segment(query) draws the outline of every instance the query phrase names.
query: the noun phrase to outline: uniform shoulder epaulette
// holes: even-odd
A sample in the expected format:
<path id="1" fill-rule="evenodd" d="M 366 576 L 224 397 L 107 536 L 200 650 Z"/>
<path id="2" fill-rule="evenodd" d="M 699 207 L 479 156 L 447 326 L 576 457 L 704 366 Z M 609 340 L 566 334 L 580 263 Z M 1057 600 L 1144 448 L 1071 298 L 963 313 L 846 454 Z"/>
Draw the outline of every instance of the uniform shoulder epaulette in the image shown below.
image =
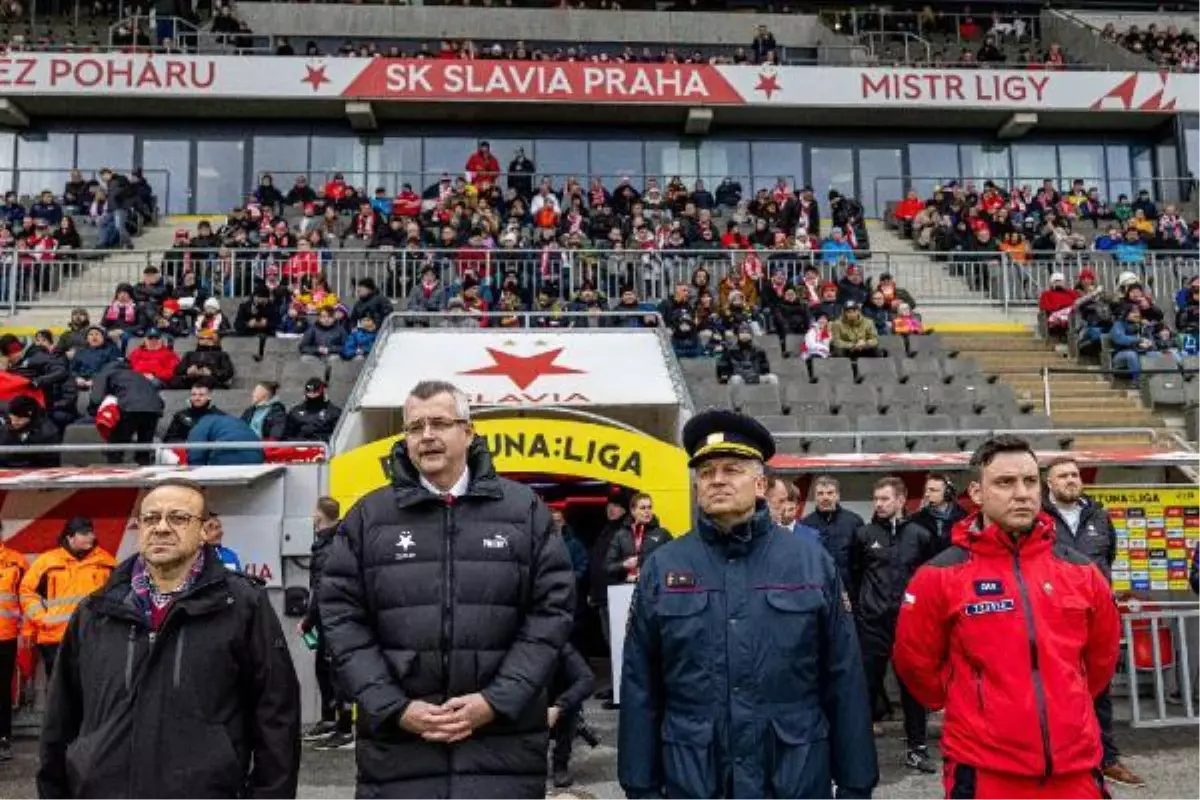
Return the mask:
<path id="1" fill-rule="evenodd" d="M 968 550 L 958 545 L 953 545 L 927 561 L 926 565 L 942 568 L 956 566 L 967 562 L 970 558 L 970 554 Z"/>

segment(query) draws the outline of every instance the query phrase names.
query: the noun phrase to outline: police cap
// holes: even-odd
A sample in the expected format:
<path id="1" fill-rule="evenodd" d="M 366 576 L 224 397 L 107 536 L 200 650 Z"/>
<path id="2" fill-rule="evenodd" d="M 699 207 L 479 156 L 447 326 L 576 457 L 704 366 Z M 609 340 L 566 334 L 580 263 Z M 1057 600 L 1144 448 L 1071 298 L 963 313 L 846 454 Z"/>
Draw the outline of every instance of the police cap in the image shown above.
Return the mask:
<path id="1" fill-rule="evenodd" d="M 690 457 L 689 466 L 696 467 L 708 459 L 716 457 L 733 457 L 767 462 L 775 454 L 775 442 L 769 431 L 754 418 L 729 410 L 714 409 L 693 416 L 683 428 L 683 444 Z"/>

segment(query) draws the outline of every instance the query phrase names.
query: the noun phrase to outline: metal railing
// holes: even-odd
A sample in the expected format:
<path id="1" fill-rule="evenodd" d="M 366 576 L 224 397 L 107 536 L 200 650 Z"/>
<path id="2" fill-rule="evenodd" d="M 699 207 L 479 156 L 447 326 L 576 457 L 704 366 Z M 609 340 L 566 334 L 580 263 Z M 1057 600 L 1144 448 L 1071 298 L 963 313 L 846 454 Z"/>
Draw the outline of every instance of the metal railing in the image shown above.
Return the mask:
<path id="1" fill-rule="evenodd" d="M 894 452 L 892 448 L 881 450 L 871 448 L 871 439 L 903 439 L 914 443 L 914 453 L 919 453 L 919 442 L 923 439 L 941 439 L 952 437 L 961 442 L 973 439 L 989 438 L 1002 434 L 1013 434 L 1023 438 L 1068 440 L 1080 435 L 1127 436 L 1140 435 L 1146 437 L 1148 446 L 1160 445 L 1161 439 L 1158 430 L 1142 427 L 1106 427 L 1102 428 L 985 428 L 934 430 L 882 430 L 838 432 L 826 431 L 792 432 L 772 432 L 773 437 L 777 440 L 787 440 L 805 443 L 817 440 L 852 441 L 854 454 L 876 454 Z"/>
<path id="2" fill-rule="evenodd" d="M 991 181 L 1006 192 L 1016 188 L 1028 188 L 1034 197 L 1046 179 L 1056 182 L 1055 187 L 1060 193 L 1069 191 L 1074 180 L 1084 180 L 1086 189 L 1096 188 L 1100 190 L 1101 198 L 1111 211 L 1120 195 L 1125 194 L 1131 203 L 1142 189 L 1149 191 L 1155 203 L 1172 203 L 1189 202 L 1197 196 L 1195 177 L 1137 177 L 1123 176 L 1051 175 L 1015 176 L 997 174 L 969 176 L 957 176 L 951 173 L 936 175 L 901 175 L 877 176 L 872 179 L 875 196 L 881 205 L 887 205 L 888 197 L 895 193 L 898 184 L 901 188 L 901 194 L 916 190 L 923 202 L 931 198 L 936 187 L 947 187 L 952 181 L 964 188 L 969 185 L 975 192 L 982 192 L 985 182 Z"/>
<path id="3" fill-rule="evenodd" d="M 1123 641 L 1125 646 L 1124 683 L 1128 691 L 1134 728 L 1158 728 L 1200 724 L 1193 680 L 1196 655 L 1192 650 L 1194 634 L 1187 629 L 1200 619 L 1200 610 L 1195 601 L 1135 601 L 1125 602 L 1121 619 Z M 1153 704 L 1149 714 L 1143 706 L 1141 677 L 1148 673 L 1152 681 Z M 1169 670 L 1174 676 L 1174 688 L 1178 691 L 1178 703 L 1168 690 L 1166 674 Z M 1170 714 L 1169 706 L 1182 705 L 1182 714 Z M 1144 662 L 1149 649 L 1149 663 Z"/>
<path id="4" fill-rule="evenodd" d="M 657 302 L 669 297 L 677 284 L 691 284 L 702 270 L 716 302 L 734 286 L 720 287 L 726 281 L 746 290 L 746 271 L 758 270 L 768 279 L 777 269 L 799 286 L 805 269 L 813 265 L 819 273 L 818 284 L 837 280 L 851 261 L 861 267 L 868 282 L 888 272 L 900 287 L 912 291 L 919 306 L 969 305 L 1009 307 L 1035 307 L 1052 271 L 1063 271 L 1071 285 L 1084 268 L 1094 271 L 1101 286 L 1114 287 L 1121 272 L 1134 271 L 1155 298 L 1172 297 L 1184 280 L 1200 271 L 1198 254 L 1147 250 L 1140 263 L 1122 262 L 1103 253 L 1034 254 L 1022 264 L 1001 253 L 900 253 L 864 250 L 827 255 L 786 250 L 651 250 L 367 249 L 333 247 L 318 249 L 312 264 L 291 250 L 219 248 L 171 251 L 64 250 L 44 256 L 21 250 L 0 250 L 0 307 L 12 314 L 23 308 L 102 308 L 112 302 L 117 285 L 140 283 L 145 267 L 158 266 L 167 280 L 179 286 L 186 272 L 194 273 L 205 295 L 243 299 L 261 282 L 299 287 L 302 275 L 323 274 L 334 293 L 348 298 L 359 279 L 371 278 L 388 296 L 405 304 L 425 271 L 432 268 L 442 293 L 470 274 L 479 280 L 482 299 L 495 306 L 505 274 L 515 275 L 522 303 L 529 304 L 540 287 L 551 286 L 551 294 L 570 300 L 586 281 L 610 302 L 631 286 L 642 302 Z"/>
<path id="5" fill-rule="evenodd" d="M 215 442 L 128 443 L 124 444 L 102 443 L 86 443 L 37 445 L 37 454 L 74 454 L 89 453 L 106 454 L 115 452 L 126 453 L 154 453 L 156 464 L 161 453 L 178 450 L 195 451 L 229 451 L 283 449 L 303 449 L 320 452 L 322 462 L 328 460 L 330 445 L 320 441 L 263 441 Z M 11 455 L 27 455 L 33 450 L 26 446 L 0 445 L 0 469 L 4 469 L 4 457 Z M 45 469 L 63 469 L 63 467 L 53 467 Z M 164 463 L 160 466 L 175 466 Z"/>

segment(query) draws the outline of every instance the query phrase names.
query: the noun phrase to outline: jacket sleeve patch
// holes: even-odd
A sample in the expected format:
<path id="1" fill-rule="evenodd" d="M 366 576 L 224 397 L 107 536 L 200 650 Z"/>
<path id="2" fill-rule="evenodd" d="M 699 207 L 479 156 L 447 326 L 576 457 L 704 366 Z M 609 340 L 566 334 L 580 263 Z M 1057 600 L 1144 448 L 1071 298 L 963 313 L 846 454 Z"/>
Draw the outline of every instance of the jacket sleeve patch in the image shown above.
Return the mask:
<path id="1" fill-rule="evenodd" d="M 984 579 L 974 581 L 974 586 L 975 594 L 979 596 L 995 596 L 1004 594 L 1004 586 L 1002 581 L 998 579 Z"/>

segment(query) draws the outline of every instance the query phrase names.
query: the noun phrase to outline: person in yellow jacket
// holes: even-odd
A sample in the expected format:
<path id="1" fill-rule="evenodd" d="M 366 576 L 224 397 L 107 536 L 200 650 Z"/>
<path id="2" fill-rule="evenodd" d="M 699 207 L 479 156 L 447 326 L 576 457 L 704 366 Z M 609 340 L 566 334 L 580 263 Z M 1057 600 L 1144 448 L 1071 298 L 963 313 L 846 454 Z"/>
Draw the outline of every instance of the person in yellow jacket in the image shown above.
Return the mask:
<path id="1" fill-rule="evenodd" d="M 52 672 L 55 657 L 69 620 L 79 603 L 95 590 L 104 586 L 115 565 L 113 556 L 97 546 L 92 521 L 85 517 L 73 517 L 66 523 L 59 539 L 59 547 L 41 554 L 33 563 L 20 582 L 20 600 L 28 635 L 34 637 L 48 676 Z"/>
<path id="2" fill-rule="evenodd" d="M 10 692 L 17 658 L 22 617 L 18 596 L 20 583 L 27 566 L 26 558 L 9 548 L 0 539 L 0 761 L 9 761 L 13 758 L 11 748 L 12 706 L 11 698 L 4 695 Z"/>

